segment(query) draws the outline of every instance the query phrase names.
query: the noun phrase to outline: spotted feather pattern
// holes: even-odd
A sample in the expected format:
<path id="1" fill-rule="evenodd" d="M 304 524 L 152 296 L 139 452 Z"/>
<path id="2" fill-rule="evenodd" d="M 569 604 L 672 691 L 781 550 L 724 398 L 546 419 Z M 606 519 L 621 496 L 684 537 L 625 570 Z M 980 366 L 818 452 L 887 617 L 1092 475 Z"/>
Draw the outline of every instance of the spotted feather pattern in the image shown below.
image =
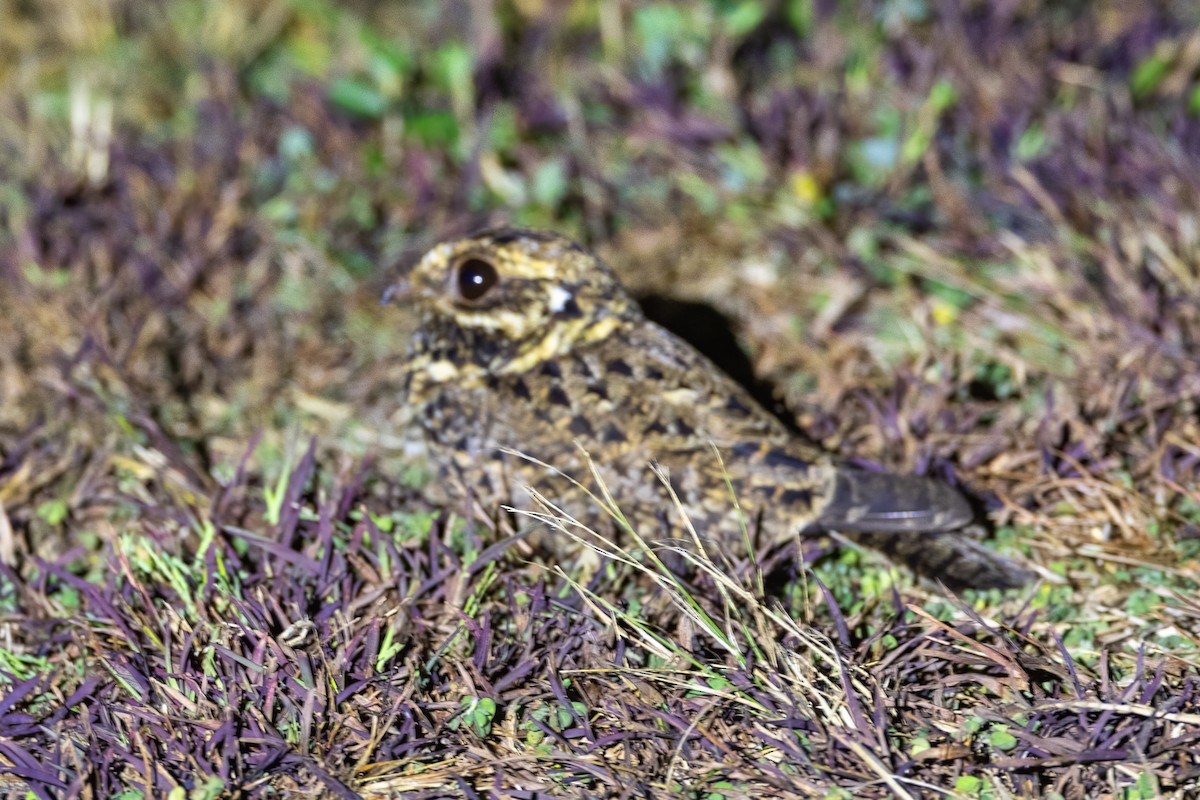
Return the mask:
<path id="1" fill-rule="evenodd" d="M 688 344 L 645 318 L 608 267 L 577 244 L 549 233 L 504 228 L 434 247 L 393 294 L 416 309 L 421 323 L 406 356 L 408 398 L 443 470 L 445 481 L 487 514 L 502 506 L 537 510 L 536 495 L 593 531 L 621 529 L 604 498 L 610 496 L 626 522 L 649 542 L 695 549 L 678 513 L 681 506 L 702 546 L 715 552 L 743 553 L 748 529 L 753 547 L 771 547 L 806 531 L 837 529 L 925 575 L 958 588 L 1018 585 L 1029 575 L 957 532 L 973 520 L 970 508 L 954 488 L 925 478 L 863 472 L 838 465 L 830 455 L 794 437 L 739 386 Z M 458 291 L 458 270 L 467 262 L 495 269 L 494 281 L 483 297 L 466 299 Z M 564 560 L 579 556 L 580 543 L 562 534 L 540 536 L 540 544 Z"/>

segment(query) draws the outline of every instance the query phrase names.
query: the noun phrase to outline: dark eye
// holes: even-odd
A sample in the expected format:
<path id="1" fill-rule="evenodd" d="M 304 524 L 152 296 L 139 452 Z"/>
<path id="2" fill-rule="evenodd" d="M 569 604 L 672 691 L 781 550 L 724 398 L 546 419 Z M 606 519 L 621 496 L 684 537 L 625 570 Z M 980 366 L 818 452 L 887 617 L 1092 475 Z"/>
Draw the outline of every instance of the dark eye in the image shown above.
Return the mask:
<path id="1" fill-rule="evenodd" d="M 460 297 L 471 302 L 479 300 L 499 282 L 499 276 L 495 267 L 487 261 L 477 258 L 470 258 L 459 265 L 457 275 L 457 286 Z"/>

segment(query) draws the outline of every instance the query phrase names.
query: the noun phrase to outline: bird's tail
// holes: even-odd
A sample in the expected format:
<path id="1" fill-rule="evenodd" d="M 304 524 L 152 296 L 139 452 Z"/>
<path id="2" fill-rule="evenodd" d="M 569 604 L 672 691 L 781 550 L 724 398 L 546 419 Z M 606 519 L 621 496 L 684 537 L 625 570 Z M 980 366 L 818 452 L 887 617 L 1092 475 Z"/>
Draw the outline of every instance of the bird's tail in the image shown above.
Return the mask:
<path id="1" fill-rule="evenodd" d="M 893 561 L 906 566 L 922 577 L 942 583 L 956 592 L 968 589 L 1017 588 L 1028 584 L 1034 575 L 1031 571 L 1012 560 L 1001 556 L 973 537 L 968 529 L 931 534 L 899 535 L 892 533 L 847 533 L 847 538 L 882 553 Z"/>
<path id="2" fill-rule="evenodd" d="M 993 552 L 979 542 L 965 529 L 974 519 L 973 511 L 961 494 L 948 484 L 922 477 L 838 469 L 833 498 L 822 511 L 818 522 L 822 527 L 844 534 L 850 539 L 880 552 L 926 578 L 941 582 L 954 589 L 1014 588 L 1025 584 L 1033 577 L 1027 569 Z"/>

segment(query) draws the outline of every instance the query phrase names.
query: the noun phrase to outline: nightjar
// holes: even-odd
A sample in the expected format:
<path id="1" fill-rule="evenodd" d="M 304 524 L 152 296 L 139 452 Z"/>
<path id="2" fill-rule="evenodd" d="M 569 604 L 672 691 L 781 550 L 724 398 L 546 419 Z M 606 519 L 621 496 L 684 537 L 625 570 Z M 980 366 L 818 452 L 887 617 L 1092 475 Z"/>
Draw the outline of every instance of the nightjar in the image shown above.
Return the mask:
<path id="1" fill-rule="evenodd" d="M 533 508 L 531 489 L 578 523 L 598 532 L 619 533 L 606 497 L 647 543 L 695 549 L 696 541 L 679 516 L 681 508 L 708 554 L 744 554 L 747 546 L 766 549 L 806 531 L 833 530 L 865 543 L 922 574 L 956 588 L 1011 587 L 1025 582 L 1029 574 L 960 532 L 973 518 L 963 497 L 947 484 L 921 477 L 874 473 L 841 466 L 829 455 L 795 437 L 743 389 L 687 343 L 647 319 L 605 263 L 574 242 L 554 234 L 505 227 L 435 246 L 389 294 L 415 309 L 419 322 L 404 363 L 408 401 L 443 472 L 444 484 L 489 517 L 500 507 Z M 581 555 L 582 544 L 559 531 L 539 538 L 561 561 Z"/>

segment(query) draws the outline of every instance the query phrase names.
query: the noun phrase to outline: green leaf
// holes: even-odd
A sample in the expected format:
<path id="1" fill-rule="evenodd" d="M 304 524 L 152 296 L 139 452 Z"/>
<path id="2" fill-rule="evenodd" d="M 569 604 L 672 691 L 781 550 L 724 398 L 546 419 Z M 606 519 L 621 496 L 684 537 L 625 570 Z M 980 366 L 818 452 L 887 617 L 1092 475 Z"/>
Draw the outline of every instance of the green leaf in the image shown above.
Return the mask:
<path id="1" fill-rule="evenodd" d="M 521 139 L 517 113 L 515 108 L 510 102 L 500 102 L 494 109 L 488 131 L 488 139 L 492 149 L 499 153 L 508 153 L 516 148 Z"/>
<path id="2" fill-rule="evenodd" d="M 784 8 L 784 14 L 788 22 L 798 34 L 805 35 L 811 27 L 814 15 L 813 0 L 786 0 Z"/>
<path id="3" fill-rule="evenodd" d="M 975 776 L 967 775 L 962 775 L 955 781 L 955 790 L 967 794 L 978 794 L 984 784 L 981 779 Z"/>
<path id="4" fill-rule="evenodd" d="M 1161 600 L 1155 591 L 1145 588 L 1137 588 L 1130 593 L 1125 603 L 1127 612 L 1133 616 L 1145 617 L 1161 606 Z"/>
<path id="5" fill-rule="evenodd" d="M 721 15 L 724 26 L 729 34 L 735 37 L 742 37 L 749 33 L 759 25 L 766 15 L 766 3 L 761 0 L 743 0 L 734 4 Z"/>
<path id="6" fill-rule="evenodd" d="M 334 81 L 329 88 L 329 98 L 332 104 L 349 113 L 362 117 L 375 119 L 383 116 L 388 107 L 388 101 L 375 87 L 357 79 L 344 78 Z"/>
<path id="7" fill-rule="evenodd" d="M 455 115 L 458 119 L 466 120 L 471 113 L 474 91 L 472 51 L 457 41 L 442 46 L 435 52 L 433 73 L 436 81 L 450 96 Z"/>
<path id="8" fill-rule="evenodd" d="M 463 697 L 461 704 L 465 710 L 464 716 L 474 732 L 483 739 L 490 734 L 497 709 L 494 699 L 488 698 Z"/>
<path id="9" fill-rule="evenodd" d="M 702 213 L 710 215 L 716 213 L 720 207 L 720 196 L 710 182 L 693 173 L 683 173 L 677 177 L 678 187 L 695 202 L 696 206 Z"/>
<path id="10" fill-rule="evenodd" d="M 664 3 L 657 3 L 639 8 L 634 11 L 633 24 L 642 52 L 644 61 L 651 75 L 656 76 L 661 73 L 675 51 L 676 43 L 680 36 L 687 28 L 687 20 L 682 10 L 676 6 Z"/>
<path id="11" fill-rule="evenodd" d="M 1032 125 L 1021 132 L 1015 146 L 1015 155 L 1016 159 L 1023 162 L 1032 160 L 1047 152 L 1047 139 L 1045 131 L 1041 126 Z"/>
<path id="12" fill-rule="evenodd" d="M 390 40 L 385 40 L 372 37 L 370 44 L 372 52 L 369 64 L 370 73 L 378 90 L 388 98 L 399 98 L 403 93 L 406 79 L 413 70 L 414 62 L 412 55 Z"/>
<path id="13" fill-rule="evenodd" d="M 226 789 L 225 783 L 220 777 L 214 776 L 210 776 L 205 782 L 191 791 L 188 800 L 216 800 L 223 795 Z"/>
<path id="14" fill-rule="evenodd" d="M 406 128 L 418 142 L 427 147 L 452 148 L 457 141 L 459 133 L 458 123 L 454 114 L 446 111 L 417 111 L 408 115 L 405 120 Z"/>
<path id="15" fill-rule="evenodd" d="M 568 187 L 566 168 L 561 159 L 554 159 L 539 164 L 532 177 L 531 188 L 534 201 L 549 210 L 554 210 L 561 202 L 567 193 Z"/>
<path id="16" fill-rule="evenodd" d="M 65 520 L 69 513 L 69 507 L 66 501 L 61 499 L 56 499 L 41 503 L 36 510 L 37 516 L 52 526 L 56 526 L 61 524 Z"/>
<path id="17" fill-rule="evenodd" d="M 452 94 L 465 88 L 469 93 L 472 77 L 473 61 L 471 51 L 463 44 L 456 42 L 451 42 L 440 47 L 436 52 L 434 58 L 434 76 L 440 87 Z"/>
<path id="18" fill-rule="evenodd" d="M 1173 63 L 1170 59 L 1160 54 L 1154 54 L 1142 61 L 1134 70 L 1130 78 L 1130 89 L 1135 98 L 1141 99 L 1153 93 L 1167 76 Z"/>
<path id="19" fill-rule="evenodd" d="M 958 95 L 956 88 L 949 80 L 941 79 L 931 89 L 927 104 L 935 114 L 940 114 L 952 106 L 957 101 Z"/>
<path id="20" fill-rule="evenodd" d="M 1017 746 L 1018 742 L 1017 738 L 1005 728 L 996 728 L 991 731 L 988 736 L 988 740 L 991 746 L 999 750 L 1006 751 L 1010 750 Z"/>
<path id="21" fill-rule="evenodd" d="M 574 721 L 574 717 L 569 709 L 559 705 L 556 709 L 555 718 L 553 727 L 559 731 L 567 729 Z"/>

